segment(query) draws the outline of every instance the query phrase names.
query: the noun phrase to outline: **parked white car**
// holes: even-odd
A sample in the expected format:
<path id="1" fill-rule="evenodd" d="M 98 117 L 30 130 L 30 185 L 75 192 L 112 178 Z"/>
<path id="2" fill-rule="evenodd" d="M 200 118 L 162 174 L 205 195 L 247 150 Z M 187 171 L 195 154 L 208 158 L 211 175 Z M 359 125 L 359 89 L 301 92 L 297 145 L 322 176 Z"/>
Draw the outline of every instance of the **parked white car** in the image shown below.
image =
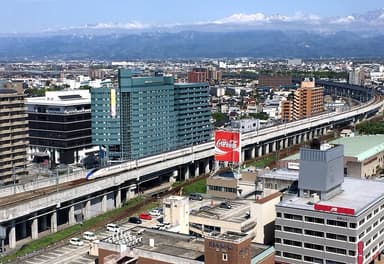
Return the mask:
<path id="1" fill-rule="evenodd" d="M 107 224 L 106 227 L 107 230 L 113 232 L 118 232 L 120 231 L 120 227 L 116 224 L 110 223 L 111 224 Z"/>
<path id="2" fill-rule="evenodd" d="M 84 243 L 81 239 L 74 237 L 75 238 L 71 238 L 69 241 L 70 244 L 76 246 L 83 246 L 84 244 Z"/>
<path id="3" fill-rule="evenodd" d="M 151 210 L 149 213 L 150 215 L 155 217 L 160 216 L 161 216 L 161 214 L 159 210 L 155 209 Z"/>
<path id="4" fill-rule="evenodd" d="M 83 238 L 86 240 L 92 241 L 97 239 L 97 236 L 92 232 L 87 231 L 83 233 Z"/>

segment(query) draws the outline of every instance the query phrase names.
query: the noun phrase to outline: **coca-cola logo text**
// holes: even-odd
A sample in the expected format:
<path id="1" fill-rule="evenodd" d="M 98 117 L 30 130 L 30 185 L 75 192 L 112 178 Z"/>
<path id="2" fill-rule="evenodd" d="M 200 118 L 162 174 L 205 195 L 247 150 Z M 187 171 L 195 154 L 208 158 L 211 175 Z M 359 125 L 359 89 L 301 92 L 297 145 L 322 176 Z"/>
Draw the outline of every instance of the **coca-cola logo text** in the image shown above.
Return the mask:
<path id="1" fill-rule="evenodd" d="M 220 139 L 216 142 L 216 146 L 218 147 L 229 148 L 233 149 L 237 148 L 238 144 L 237 145 L 238 141 L 236 140 L 232 140 Z"/>

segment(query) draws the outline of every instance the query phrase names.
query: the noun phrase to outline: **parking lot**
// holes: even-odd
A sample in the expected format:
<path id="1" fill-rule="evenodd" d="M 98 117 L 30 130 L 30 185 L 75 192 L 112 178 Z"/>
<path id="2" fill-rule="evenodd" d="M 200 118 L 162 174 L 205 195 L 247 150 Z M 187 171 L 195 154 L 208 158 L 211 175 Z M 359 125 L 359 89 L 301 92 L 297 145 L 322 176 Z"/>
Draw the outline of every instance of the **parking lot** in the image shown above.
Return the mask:
<path id="1" fill-rule="evenodd" d="M 88 254 L 90 247 L 90 242 L 84 239 L 82 239 L 85 245 L 79 246 L 70 245 L 68 241 L 65 245 L 55 249 L 49 250 L 46 252 L 23 261 L 19 261 L 16 263 L 29 264 L 53 264 L 51 263 L 60 264 L 82 264 L 95 263 L 95 257 L 93 257 Z M 131 229 L 137 226 L 142 226 L 149 227 L 156 226 L 158 222 L 157 218 L 158 219 L 163 217 L 157 217 L 150 220 L 142 220 L 142 224 L 138 225 L 130 223 L 124 223 L 119 225 L 122 231 Z M 113 232 L 107 231 L 105 228 L 95 233 L 96 233 L 97 239 L 101 240 L 106 238 L 112 236 Z"/>

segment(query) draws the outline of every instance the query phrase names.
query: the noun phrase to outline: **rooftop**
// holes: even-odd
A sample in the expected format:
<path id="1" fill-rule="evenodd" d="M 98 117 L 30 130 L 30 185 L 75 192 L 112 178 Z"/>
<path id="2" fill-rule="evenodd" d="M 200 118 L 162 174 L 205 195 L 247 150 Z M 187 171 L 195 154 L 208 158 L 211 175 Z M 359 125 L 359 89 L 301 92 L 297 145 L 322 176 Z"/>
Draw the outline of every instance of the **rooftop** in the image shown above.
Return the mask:
<path id="1" fill-rule="evenodd" d="M 220 208 L 220 203 L 223 202 L 223 199 L 211 199 L 208 201 L 204 199 L 203 202 L 194 201 L 190 201 L 190 206 L 192 209 L 190 214 L 193 216 L 212 219 L 220 219 L 220 221 L 225 221 L 237 223 L 242 223 L 247 221 L 245 215 L 250 209 L 250 200 L 234 200 L 230 202 L 232 208 L 230 209 Z"/>
<path id="2" fill-rule="evenodd" d="M 364 136 L 359 136 L 339 138 L 330 142 L 332 144 L 340 144 L 344 145 L 344 157 L 356 157 L 358 161 L 362 161 L 380 152 L 384 151 L 384 135 L 362 135 Z M 299 153 L 298 153 L 285 158 L 283 160 L 299 160 Z"/>
<path id="3" fill-rule="evenodd" d="M 126 231 L 119 236 L 108 237 L 100 242 L 106 243 L 105 246 L 111 245 L 122 246 L 126 245 L 138 249 L 149 251 L 190 259 L 200 259 L 204 254 L 204 240 L 186 235 L 160 231 L 141 227 L 135 227 Z M 135 239 L 139 238 L 140 242 L 131 245 L 129 241 L 137 240 Z M 151 239 L 153 239 L 153 246 L 149 244 Z M 123 252 L 127 247 L 121 247 Z"/>
<path id="4" fill-rule="evenodd" d="M 272 179 L 285 180 L 294 181 L 299 179 L 299 171 L 297 170 L 279 169 L 275 170 L 273 170 L 264 174 L 258 176 L 258 178 L 265 178 Z"/>
<path id="5" fill-rule="evenodd" d="M 344 144 L 344 156 L 356 157 L 358 161 L 362 161 L 380 152 L 384 151 L 384 135 L 365 135 L 363 136 L 359 136 L 339 138 L 330 143 Z"/>
<path id="6" fill-rule="evenodd" d="M 251 237 L 250 235 L 242 233 L 230 232 L 229 231 L 227 232 L 216 235 L 212 235 L 211 237 L 217 240 L 229 241 L 234 242 L 241 242 L 247 239 L 250 239 Z M 210 238 L 209 236 L 208 238 Z"/>
<path id="7" fill-rule="evenodd" d="M 68 106 L 86 104 L 90 104 L 91 102 L 90 94 L 88 90 L 77 90 L 73 91 L 48 91 L 44 97 L 37 97 L 27 98 L 26 105 L 37 105 L 64 106 Z"/>
<path id="8" fill-rule="evenodd" d="M 315 209 L 315 205 L 317 206 L 320 205 L 324 207 L 350 209 L 354 211 L 353 215 L 357 215 L 361 214 L 364 210 L 372 205 L 379 200 L 384 199 L 384 182 L 375 181 L 371 180 L 365 180 L 346 177 L 342 186 L 342 192 L 328 200 L 317 202 L 319 203 L 314 204 L 310 202 L 312 198 L 299 197 L 295 197 L 284 200 L 278 204 L 286 207 L 299 208 L 309 210 L 317 211 L 319 209 Z"/>

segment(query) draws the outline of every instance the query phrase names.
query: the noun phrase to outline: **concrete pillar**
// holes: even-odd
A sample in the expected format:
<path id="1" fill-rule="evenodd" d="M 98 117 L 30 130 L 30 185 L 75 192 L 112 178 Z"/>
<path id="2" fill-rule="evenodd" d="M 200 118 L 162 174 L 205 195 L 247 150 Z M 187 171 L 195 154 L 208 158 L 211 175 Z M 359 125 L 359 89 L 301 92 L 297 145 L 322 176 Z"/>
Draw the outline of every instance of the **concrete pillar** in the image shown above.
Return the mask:
<path id="1" fill-rule="evenodd" d="M 16 247 L 16 229 L 14 221 L 12 221 L 11 224 L 11 226 L 8 233 L 9 243 L 9 247 L 13 249 L 14 248 Z"/>
<path id="2" fill-rule="evenodd" d="M 215 170 L 219 169 L 219 161 L 214 161 L 214 170 L 217 171 Z"/>
<path id="3" fill-rule="evenodd" d="M 199 162 L 195 162 L 194 167 L 195 165 L 195 169 L 194 176 L 197 177 L 200 175 Z"/>
<path id="4" fill-rule="evenodd" d="M 262 145 L 259 145 L 258 150 L 258 157 L 261 157 L 263 153 L 262 151 L 263 149 Z"/>
<path id="5" fill-rule="evenodd" d="M 34 240 L 38 239 L 38 219 L 37 217 L 33 219 L 31 223 L 31 236 L 32 240 Z"/>
<path id="6" fill-rule="evenodd" d="M 119 188 L 116 193 L 115 200 L 115 206 L 116 208 L 120 208 L 121 206 L 121 189 Z"/>
<path id="7" fill-rule="evenodd" d="M 269 144 L 271 143 L 266 143 L 265 148 L 265 154 L 269 154 L 269 151 L 270 147 Z"/>
<path id="8" fill-rule="evenodd" d="M 89 200 L 85 201 L 85 203 L 83 209 L 83 214 L 84 218 L 83 220 L 89 219 L 90 217 L 91 202 L 92 201 Z M 101 206 L 103 206 L 102 204 Z"/>
<path id="9" fill-rule="evenodd" d="M 101 212 L 103 213 L 107 212 L 107 196 L 106 194 L 102 196 L 101 203 Z"/>
<path id="10" fill-rule="evenodd" d="M 228 167 L 229 166 L 229 162 L 228 161 L 224 161 L 224 167 Z"/>
<path id="11" fill-rule="evenodd" d="M 20 223 L 19 227 L 20 225 L 20 232 L 21 238 L 26 238 L 27 236 L 27 235 L 26 220 L 25 222 L 24 219 L 22 223 Z"/>
<path id="12" fill-rule="evenodd" d="M 245 158 L 245 150 L 242 150 L 241 152 L 240 161 L 243 162 L 244 162 Z"/>
<path id="13" fill-rule="evenodd" d="M 76 222 L 75 218 L 75 214 L 74 205 L 72 205 L 69 207 L 68 218 L 68 224 L 70 225 L 74 225 Z"/>
<path id="14" fill-rule="evenodd" d="M 51 226 L 51 232 L 53 233 L 57 232 L 57 212 L 55 211 L 51 214 L 50 218 Z"/>
<path id="15" fill-rule="evenodd" d="M 204 163 L 205 169 L 205 174 L 208 174 L 210 172 L 209 165 L 209 161 L 207 158 Z"/>
<path id="16" fill-rule="evenodd" d="M 126 201 L 127 201 L 135 197 L 135 192 L 136 188 L 137 188 L 135 184 L 130 185 L 127 189 L 126 196 Z"/>
<path id="17" fill-rule="evenodd" d="M 190 176 L 189 167 L 190 166 L 186 166 L 184 175 L 184 179 L 187 180 L 188 180 Z"/>
<path id="18" fill-rule="evenodd" d="M 277 143 L 275 140 L 272 144 L 272 152 L 275 152 L 276 151 L 276 147 Z"/>
<path id="19" fill-rule="evenodd" d="M 251 150 L 251 159 L 254 159 L 256 154 L 255 155 L 256 150 L 256 146 L 254 145 L 252 145 Z"/>

